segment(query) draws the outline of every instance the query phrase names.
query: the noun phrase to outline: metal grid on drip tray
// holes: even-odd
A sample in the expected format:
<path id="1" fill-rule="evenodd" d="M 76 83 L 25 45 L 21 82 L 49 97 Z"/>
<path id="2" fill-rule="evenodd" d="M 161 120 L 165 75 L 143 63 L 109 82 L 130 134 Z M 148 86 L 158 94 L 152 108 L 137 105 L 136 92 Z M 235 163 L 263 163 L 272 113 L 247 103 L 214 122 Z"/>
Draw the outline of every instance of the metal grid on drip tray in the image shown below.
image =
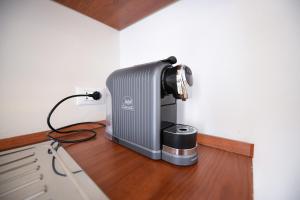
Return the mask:
<path id="1" fill-rule="evenodd" d="M 3 200 L 22 199 L 26 200 L 63 199 L 81 200 L 82 199 L 108 199 L 105 195 L 68 154 L 62 147 L 60 149 L 52 154 L 48 154 L 48 149 L 51 149 L 50 142 L 45 142 L 38 144 L 15 149 L 3 152 L 0 152 L 0 199 Z M 60 172 L 66 174 L 66 176 L 60 176 L 54 173 L 52 167 L 52 157 L 56 156 L 56 169 Z M 75 174 L 75 171 L 81 171 Z"/>

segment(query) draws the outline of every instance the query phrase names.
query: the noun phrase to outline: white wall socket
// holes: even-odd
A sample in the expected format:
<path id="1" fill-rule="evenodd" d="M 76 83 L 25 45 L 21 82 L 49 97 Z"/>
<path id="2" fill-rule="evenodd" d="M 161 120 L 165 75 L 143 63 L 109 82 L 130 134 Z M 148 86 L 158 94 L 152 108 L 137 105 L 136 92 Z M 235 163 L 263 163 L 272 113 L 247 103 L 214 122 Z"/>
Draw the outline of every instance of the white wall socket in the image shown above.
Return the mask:
<path id="1" fill-rule="evenodd" d="M 104 92 L 107 90 L 103 89 L 102 90 L 99 88 L 91 88 L 75 87 L 75 93 L 78 94 L 90 94 L 96 91 L 100 92 L 101 93 L 101 97 L 100 100 L 95 100 L 91 97 L 76 97 L 76 105 L 98 105 L 105 104 L 106 93 Z"/>

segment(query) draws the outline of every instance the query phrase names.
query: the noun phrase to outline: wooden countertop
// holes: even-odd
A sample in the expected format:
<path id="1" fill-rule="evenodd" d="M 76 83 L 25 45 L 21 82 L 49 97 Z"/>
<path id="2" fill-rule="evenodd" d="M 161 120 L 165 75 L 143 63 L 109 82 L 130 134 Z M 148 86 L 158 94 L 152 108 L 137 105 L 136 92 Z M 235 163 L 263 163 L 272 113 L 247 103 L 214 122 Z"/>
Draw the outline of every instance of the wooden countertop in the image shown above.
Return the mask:
<path id="1" fill-rule="evenodd" d="M 199 161 L 195 166 L 183 167 L 172 165 L 164 161 L 155 161 L 134 152 L 105 138 L 104 133 L 104 128 L 99 128 L 97 138 L 94 140 L 78 144 L 63 145 L 70 154 L 103 191 L 112 199 L 176 199 L 211 199 L 234 200 L 253 199 L 252 194 L 252 158 L 200 145 L 198 149 L 199 153 Z"/>

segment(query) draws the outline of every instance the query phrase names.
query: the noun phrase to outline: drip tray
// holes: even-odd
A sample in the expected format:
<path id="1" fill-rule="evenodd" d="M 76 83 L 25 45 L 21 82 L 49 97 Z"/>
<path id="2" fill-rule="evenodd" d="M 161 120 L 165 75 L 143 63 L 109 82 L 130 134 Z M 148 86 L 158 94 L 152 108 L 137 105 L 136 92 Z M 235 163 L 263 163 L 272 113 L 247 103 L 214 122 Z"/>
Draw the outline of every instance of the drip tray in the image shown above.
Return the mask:
<path id="1" fill-rule="evenodd" d="M 88 176 L 62 147 L 54 154 L 48 154 L 48 149 L 51 148 L 50 143 L 52 142 L 45 142 L 11 150 L 0 152 L 0 200 L 16 199 L 37 200 L 52 199 L 59 200 L 70 199 L 74 200 L 101 199 L 108 199 L 106 196 Z M 54 173 L 52 166 L 52 157 L 56 156 L 55 163 L 57 171 L 63 174 L 67 176 L 60 176 Z"/>

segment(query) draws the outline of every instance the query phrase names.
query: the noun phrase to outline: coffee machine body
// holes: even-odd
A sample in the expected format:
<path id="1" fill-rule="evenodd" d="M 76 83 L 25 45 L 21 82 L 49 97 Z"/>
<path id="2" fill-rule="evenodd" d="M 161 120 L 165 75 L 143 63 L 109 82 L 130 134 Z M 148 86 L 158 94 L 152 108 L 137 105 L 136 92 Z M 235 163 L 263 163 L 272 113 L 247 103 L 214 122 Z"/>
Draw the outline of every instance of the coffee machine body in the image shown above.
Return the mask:
<path id="1" fill-rule="evenodd" d="M 198 158 L 196 140 L 196 130 L 191 127 L 183 125 L 177 125 L 177 96 L 172 94 L 171 87 L 168 88 L 168 83 L 177 84 L 175 79 L 171 81 L 166 79 L 171 77 L 170 73 L 170 69 L 174 69 L 172 57 L 165 60 L 139 65 L 114 71 L 107 79 L 106 84 L 108 89 L 107 106 L 107 126 L 106 130 L 107 136 L 115 142 L 127 147 L 152 159 L 163 159 L 171 163 L 178 165 L 190 165 L 196 163 Z"/>

